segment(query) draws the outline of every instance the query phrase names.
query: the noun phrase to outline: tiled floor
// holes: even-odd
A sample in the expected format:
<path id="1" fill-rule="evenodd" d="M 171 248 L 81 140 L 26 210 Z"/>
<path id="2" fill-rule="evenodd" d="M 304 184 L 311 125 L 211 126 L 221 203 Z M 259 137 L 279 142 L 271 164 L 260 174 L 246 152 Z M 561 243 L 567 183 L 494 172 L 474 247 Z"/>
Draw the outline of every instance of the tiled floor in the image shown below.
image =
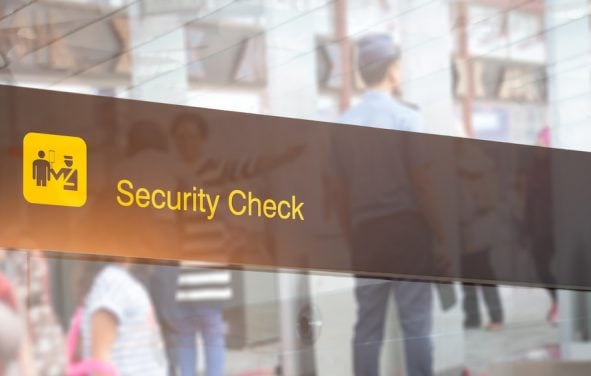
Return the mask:
<path id="1" fill-rule="evenodd" d="M 560 335 L 558 327 L 549 324 L 546 320 L 546 313 L 549 306 L 549 300 L 547 292 L 541 289 L 521 288 L 509 288 L 505 287 L 500 290 L 505 312 L 506 324 L 500 331 L 490 332 L 483 329 L 469 330 L 465 332 L 465 365 L 474 375 L 484 374 L 493 364 L 522 360 L 537 361 L 547 359 L 555 359 L 559 357 L 559 349 Z"/>
<path id="2" fill-rule="evenodd" d="M 525 288 L 502 288 L 501 292 L 506 318 L 506 324 L 500 331 L 490 332 L 483 329 L 469 330 L 463 333 L 464 338 L 463 342 L 464 348 L 460 349 L 464 354 L 464 366 L 471 371 L 471 375 L 486 375 L 494 364 L 518 361 L 539 361 L 559 358 L 560 331 L 558 327 L 550 325 L 546 320 L 546 314 L 549 304 L 548 294 L 545 290 Z M 263 376 L 271 375 L 274 368 L 278 365 L 281 348 L 279 342 L 267 345 L 252 347 L 241 350 L 229 350 L 227 356 L 227 374 L 238 376 Z M 330 375 L 329 370 L 324 370 L 321 374 Z M 318 351 L 332 351 L 329 347 Z M 342 362 L 351 362 L 349 357 Z M 441 330 L 445 328 L 434 328 L 434 331 Z"/>

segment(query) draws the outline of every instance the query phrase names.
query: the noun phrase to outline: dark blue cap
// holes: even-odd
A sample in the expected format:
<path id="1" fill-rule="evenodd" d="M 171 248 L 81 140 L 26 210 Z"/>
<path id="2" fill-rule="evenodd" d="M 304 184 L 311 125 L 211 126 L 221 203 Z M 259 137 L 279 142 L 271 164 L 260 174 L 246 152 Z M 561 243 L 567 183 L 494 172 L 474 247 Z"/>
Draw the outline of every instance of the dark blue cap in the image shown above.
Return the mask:
<path id="1" fill-rule="evenodd" d="M 358 40 L 357 44 L 358 56 L 358 63 L 360 67 L 385 61 L 398 59 L 400 54 L 398 49 L 395 45 L 391 36 L 385 33 L 373 33 L 365 36 Z"/>

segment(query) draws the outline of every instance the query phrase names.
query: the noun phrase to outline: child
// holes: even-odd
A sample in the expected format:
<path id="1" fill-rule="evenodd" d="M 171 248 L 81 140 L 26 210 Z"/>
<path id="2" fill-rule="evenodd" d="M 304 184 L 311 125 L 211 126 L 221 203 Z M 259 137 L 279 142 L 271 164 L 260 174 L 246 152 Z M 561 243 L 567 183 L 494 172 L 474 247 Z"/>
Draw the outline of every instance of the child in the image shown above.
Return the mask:
<path id="1" fill-rule="evenodd" d="M 139 265 L 124 264 L 111 262 L 106 264 L 99 261 L 91 261 L 84 270 L 85 279 L 92 282 L 81 285 L 90 285 L 83 296 L 81 328 L 82 356 L 83 360 L 91 360 L 110 367 L 120 375 L 163 375 L 167 369 L 159 330 L 149 296 L 146 290 L 134 274 L 134 269 L 138 271 Z M 111 373 L 95 373 L 101 375 L 107 375 Z"/>

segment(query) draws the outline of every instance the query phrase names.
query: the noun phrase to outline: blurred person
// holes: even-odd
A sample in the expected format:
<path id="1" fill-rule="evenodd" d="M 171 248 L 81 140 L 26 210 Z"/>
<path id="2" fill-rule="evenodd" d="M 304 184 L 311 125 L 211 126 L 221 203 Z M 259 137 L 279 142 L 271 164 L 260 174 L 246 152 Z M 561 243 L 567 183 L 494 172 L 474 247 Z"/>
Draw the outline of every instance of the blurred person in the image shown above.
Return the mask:
<path id="1" fill-rule="evenodd" d="M 201 335 L 204 348 L 206 375 L 211 376 L 223 375 L 225 359 L 225 323 L 223 317 L 223 303 L 232 298 L 231 272 L 223 267 L 235 253 L 249 253 L 253 256 L 260 241 L 256 235 L 232 223 L 231 219 L 224 216 L 224 211 L 219 211 L 215 221 L 208 220 L 203 216 L 196 216 L 192 213 L 182 213 L 179 217 L 180 242 L 179 249 L 185 261 L 181 261 L 178 268 L 168 267 L 159 269 L 154 276 L 151 289 L 163 328 L 168 352 L 171 375 L 195 375 L 198 368 L 196 338 Z M 183 190 L 196 184 L 218 191 L 230 190 L 230 183 L 256 178 L 288 162 L 299 155 L 303 148 L 297 145 L 277 155 L 263 155 L 242 160 L 216 159 L 205 156 L 204 147 L 209 138 L 209 128 L 204 119 L 196 113 L 180 113 L 173 121 L 170 132 L 174 147 L 176 166 L 179 173 L 180 186 Z"/>
<path id="2" fill-rule="evenodd" d="M 198 333 L 203 337 L 205 349 L 205 368 L 208 375 L 223 374 L 223 369 L 225 346 L 223 314 L 223 303 L 232 297 L 230 272 L 222 266 L 238 254 L 248 253 L 253 256 L 261 242 L 257 235 L 235 224 L 228 218 L 218 215 L 215 221 L 209 221 L 201 216 L 181 215 L 180 222 L 181 239 L 180 250 L 187 260 L 196 259 L 209 261 L 205 266 L 202 262 L 182 261 L 174 285 L 175 293 L 163 290 L 167 283 L 158 283 L 155 289 L 160 289 L 157 305 L 165 318 L 163 325 L 169 348 L 169 355 L 174 366 L 170 373 L 178 372 L 182 375 L 195 375 L 197 366 L 195 337 Z M 188 187 L 198 183 L 211 189 L 222 191 L 229 190 L 229 184 L 238 181 L 245 181 L 259 177 L 297 157 L 304 148 L 296 145 L 282 153 L 263 155 L 239 160 L 210 158 L 204 155 L 204 147 L 209 138 L 209 129 L 204 119 L 195 113 L 181 113 L 172 121 L 171 134 L 177 161 L 182 171 L 181 185 Z M 176 303 L 166 302 L 165 296 L 175 296 Z M 159 273 L 155 280 L 166 278 L 164 273 Z M 169 269 L 170 274 L 175 273 Z"/>
<path id="3" fill-rule="evenodd" d="M 215 268 L 215 262 L 226 262 L 229 249 L 224 249 L 224 225 L 223 218 L 219 217 L 213 222 L 202 216 L 196 216 L 192 213 L 183 213 L 178 217 L 180 236 L 179 251 L 189 259 L 198 258 L 209 260 L 213 268 L 205 268 L 203 263 L 188 261 L 181 261 L 178 268 L 159 269 L 153 279 L 156 283 L 152 290 L 161 321 L 169 359 L 169 375 L 196 375 L 198 367 L 197 356 L 197 336 L 201 337 L 204 348 L 206 375 L 211 376 L 223 375 L 225 362 L 225 325 L 223 315 L 223 303 L 231 298 L 233 294 L 231 287 L 231 272 L 222 268 Z M 185 113 L 175 118 L 170 130 L 179 174 L 179 188 L 189 188 L 197 183 L 206 184 L 221 178 L 214 171 L 212 180 L 212 165 L 202 158 L 203 148 L 208 136 L 209 131 L 204 120 L 196 115 Z"/>
<path id="4" fill-rule="evenodd" d="M 494 272 L 491 265 L 490 254 L 499 248 L 501 238 L 496 230 L 501 226 L 502 216 L 499 204 L 499 181 L 495 169 L 494 162 L 477 146 L 469 142 L 459 141 L 457 145 L 458 175 L 460 179 L 460 229 L 462 252 L 462 276 L 467 279 L 477 279 L 482 278 L 493 279 Z M 463 282 L 463 306 L 465 318 L 464 323 L 465 328 L 478 328 L 482 325 L 478 301 L 478 289 L 482 292 L 490 320 L 486 327 L 488 330 L 495 331 L 502 328 L 503 320 L 503 309 L 497 285 L 486 285 Z"/>
<path id="5" fill-rule="evenodd" d="M 50 271 L 47 258 L 31 244 L 28 251 L 12 250 L 6 251 L 3 262 L 0 262 L 13 282 L 16 298 L 20 306 L 27 308 L 27 331 L 34 363 L 35 372 L 39 375 L 63 375 L 66 363 L 64 348 L 65 350 L 64 333 L 53 308 L 51 298 Z"/>
<path id="6" fill-rule="evenodd" d="M 174 191 L 181 187 L 181 180 L 182 170 L 172 155 L 166 131 L 163 126 L 147 120 L 141 120 L 132 124 L 127 133 L 125 149 L 125 156 L 113 173 L 116 180 L 123 178 L 130 180 L 136 185 L 150 189 L 160 189 Z M 160 257 L 162 250 L 171 249 L 176 250 L 179 246 L 178 214 L 170 210 L 148 211 L 131 207 L 121 227 L 127 228 L 126 232 L 135 236 L 132 245 L 151 252 Z M 136 270 L 143 269 L 144 275 L 142 282 L 146 285 L 150 300 L 153 304 L 155 314 L 164 345 L 163 350 L 167 360 L 167 368 L 163 370 L 161 374 L 166 374 L 168 368 L 173 366 L 173 360 L 169 353 L 170 347 L 168 341 L 168 336 L 170 320 L 165 319 L 170 313 L 176 311 L 176 302 L 170 286 L 175 285 L 178 272 L 176 262 L 166 264 L 154 265 L 150 267 L 134 266 Z M 156 231 L 145 231 L 146 228 L 158 229 Z M 125 239 L 129 240 L 129 235 L 124 235 Z"/>
<path id="7" fill-rule="evenodd" d="M 525 203 L 523 219 L 527 245 L 535 264 L 536 270 L 543 283 L 552 286 L 556 286 L 556 280 L 551 269 L 551 264 L 554 259 L 555 252 L 553 200 L 552 164 L 550 147 L 550 131 L 549 127 L 544 127 L 537 133 L 536 144 L 541 147 L 535 150 L 533 159 L 521 173 L 522 196 Z M 547 287 L 550 298 L 550 306 L 546 318 L 549 323 L 557 324 L 559 319 L 558 305 L 556 287 Z"/>
<path id="8" fill-rule="evenodd" d="M 447 269 L 445 250 L 446 239 L 441 220 L 441 211 L 434 197 L 434 187 L 429 176 L 432 163 L 430 155 L 416 135 L 406 133 L 394 138 L 367 137 L 334 139 L 333 150 L 336 174 L 334 185 L 341 225 L 351 244 L 353 271 L 368 271 L 384 263 L 398 263 L 400 269 L 416 275 L 432 272 L 432 266 Z M 430 283 L 389 280 L 366 280 L 357 278 L 355 291 L 358 307 L 357 320 L 354 331 L 353 350 L 354 372 L 357 376 L 379 374 L 379 358 L 382 345 L 389 296 L 394 295 L 404 339 L 407 374 L 411 376 L 433 375 L 432 324 L 432 287 Z M 399 51 L 388 34 L 371 34 L 358 40 L 358 67 L 367 88 L 359 103 L 348 110 L 340 119 L 341 123 L 386 129 L 419 132 L 424 130 L 421 117 L 416 110 L 394 98 L 393 93 L 398 93 L 400 84 Z M 438 265 L 431 265 L 434 259 L 438 260 Z"/>
<path id="9" fill-rule="evenodd" d="M 123 263 L 115 259 L 106 257 L 102 258 L 95 257 L 92 261 L 87 261 L 82 269 L 79 283 L 80 293 L 80 327 L 81 347 L 79 351 L 80 357 L 70 364 L 70 371 L 83 364 L 90 365 L 86 374 L 101 375 L 164 375 L 166 371 L 166 362 L 158 325 L 149 295 L 141 280 L 141 275 L 146 269 L 132 263 Z"/>

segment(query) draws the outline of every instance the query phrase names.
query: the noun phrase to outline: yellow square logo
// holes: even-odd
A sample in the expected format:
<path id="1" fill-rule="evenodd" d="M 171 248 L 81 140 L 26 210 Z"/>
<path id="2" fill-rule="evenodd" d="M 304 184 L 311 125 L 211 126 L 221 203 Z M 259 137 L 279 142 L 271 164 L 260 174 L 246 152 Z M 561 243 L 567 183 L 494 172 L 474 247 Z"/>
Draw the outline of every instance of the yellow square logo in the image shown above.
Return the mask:
<path id="1" fill-rule="evenodd" d="M 87 149 L 85 141 L 78 137 L 36 133 L 27 133 L 23 141 L 23 195 L 28 203 L 77 207 L 81 207 L 85 204 L 87 196 Z"/>

